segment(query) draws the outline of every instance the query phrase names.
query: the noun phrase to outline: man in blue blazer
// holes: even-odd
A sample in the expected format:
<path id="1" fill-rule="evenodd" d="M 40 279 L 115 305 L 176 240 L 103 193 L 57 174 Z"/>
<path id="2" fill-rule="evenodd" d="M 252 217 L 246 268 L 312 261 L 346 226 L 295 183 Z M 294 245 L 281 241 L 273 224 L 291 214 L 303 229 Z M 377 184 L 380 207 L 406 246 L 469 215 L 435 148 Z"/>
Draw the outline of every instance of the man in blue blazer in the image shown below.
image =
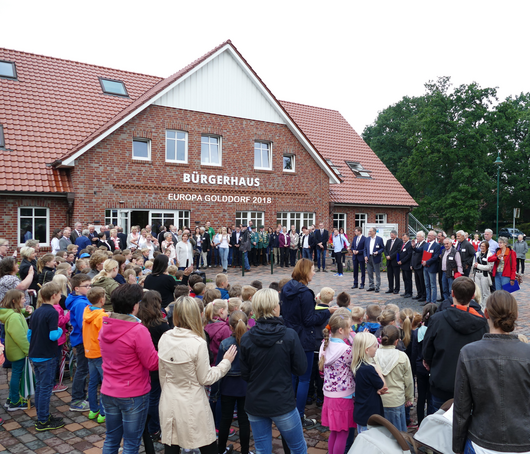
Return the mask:
<path id="1" fill-rule="evenodd" d="M 362 227 L 356 227 L 354 231 L 355 231 L 355 237 L 352 241 L 351 246 L 352 255 L 353 273 L 354 282 L 352 288 L 353 289 L 359 288 L 364 289 L 365 283 L 365 266 L 364 253 L 365 243 L 366 237 L 362 233 Z M 361 271 L 361 283 L 360 288 L 358 285 L 358 276 L 359 266 Z"/>
<path id="2" fill-rule="evenodd" d="M 369 237 L 365 239 L 365 245 L 364 254 L 367 267 L 369 282 L 369 287 L 366 291 L 374 291 L 379 294 L 381 281 L 380 274 L 380 268 L 382 257 L 384 253 L 384 243 L 382 238 L 376 235 L 376 229 L 372 227 L 369 230 Z M 374 277 L 373 279 L 374 270 L 376 275 L 376 282 L 374 288 Z"/>
<path id="3" fill-rule="evenodd" d="M 405 289 L 404 298 L 412 298 L 412 277 L 411 262 L 413 253 L 411 244 L 409 236 L 406 233 L 402 235 L 402 239 L 403 243 L 400 250 L 399 255 L 399 259 L 398 264 L 400 267 L 402 272 L 404 285 Z"/>
<path id="4" fill-rule="evenodd" d="M 423 306 L 429 303 L 437 303 L 437 284 L 436 286 L 440 251 L 440 246 L 436 240 L 436 232 L 432 230 L 428 232 L 427 241 L 423 246 L 423 250 L 433 254 L 429 260 L 421 260 L 424 267 L 424 275 L 426 291 L 426 302 L 421 304 Z"/>

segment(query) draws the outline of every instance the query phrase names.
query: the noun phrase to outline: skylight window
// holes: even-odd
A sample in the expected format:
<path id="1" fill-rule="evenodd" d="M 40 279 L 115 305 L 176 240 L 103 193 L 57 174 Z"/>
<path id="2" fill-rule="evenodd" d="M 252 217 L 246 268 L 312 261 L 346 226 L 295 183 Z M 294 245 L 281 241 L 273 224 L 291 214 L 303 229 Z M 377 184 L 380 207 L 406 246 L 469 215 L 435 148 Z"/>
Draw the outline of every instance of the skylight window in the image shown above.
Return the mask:
<path id="1" fill-rule="evenodd" d="M 104 93 L 109 94 L 128 97 L 128 94 L 125 86 L 123 82 L 118 80 L 115 80 L 100 78 L 100 82 Z"/>
<path id="2" fill-rule="evenodd" d="M 343 177 L 340 172 L 340 171 L 337 166 L 334 165 L 330 159 L 326 159 L 326 161 L 328 164 L 336 174 L 338 176 L 342 178 L 344 178 Z"/>
<path id="3" fill-rule="evenodd" d="M 351 162 L 345 161 L 355 175 L 357 177 L 371 179 L 371 171 L 369 170 L 364 169 L 360 162 Z"/>
<path id="4" fill-rule="evenodd" d="M 0 61 L 0 77 L 4 78 L 17 79 L 16 67 L 14 62 L 2 61 Z"/>
<path id="5" fill-rule="evenodd" d="M 5 148 L 5 141 L 4 134 L 3 125 L 0 124 L 0 148 Z"/>

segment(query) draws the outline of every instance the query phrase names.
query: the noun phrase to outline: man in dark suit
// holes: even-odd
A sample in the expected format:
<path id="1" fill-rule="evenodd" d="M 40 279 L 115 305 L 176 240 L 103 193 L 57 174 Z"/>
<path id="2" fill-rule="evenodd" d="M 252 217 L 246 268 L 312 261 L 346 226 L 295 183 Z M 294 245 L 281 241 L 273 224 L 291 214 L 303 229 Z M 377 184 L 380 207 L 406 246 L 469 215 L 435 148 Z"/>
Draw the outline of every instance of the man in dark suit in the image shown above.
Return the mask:
<path id="1" fill-rule="evenodd" d="M 428 234 L 428 241 L 423 246 L 424 251 L 433 256 L 427 260 L 421 260 L 424 267 L 424 273 L 426 292 L 426 301 L 423 305 L 430 303 L 437 303 L 437 277 L 439 262 L 440 246 L 436 240 L 436 232 L 432 230 Z"/>
<path id="2" fill-rule="evenodd" d="M 120 248 L 123 252 L 123 250 L 127 249 L 127 236 L 123 231 L 123 227 L 119 226 L 117 228 L 117 236 L 119 240 L 120 246 Z M 159 244 L 161 244 L 160 241 Z"/>
<path id="3" fill-rule="evenodd" d="M 412 277 L 411 262 L 413 253 L 410 240 L 408 234 L 402 234 L 402 244 L 401 248 L 399 252 L 399 259 L 398 264 L 400 267 L 403 275 L 403 279 L 405 291 L 403 295 L 404 298 L 412 298 Z"/>
<path id="4" fill-rule="evenodd" d="M 387 273 L 389 288 L 385 293 L 390 293 L 399 294 L 400 288 L 400 266 L 398 263 L 397 256 L 403 244 L 402 240 L 397 237 L 398 233 L 396 230 L 392 230 L 390 234 L 390 238 L 387 242 L 385 248 L 385 254 L 387 262 Z"/>
<path id="5" fill-rule="evenodd" d="M 312 261 L 312 255 L 311 253 L 314 242 L 314 236 L 310 232 L 306 226 L 302 226 L 302 233 L 299 237 L 299 247 L 302 253 L 302 258 L 306 258 Z"/>
<path id="6" fill-rule="evenodd" d="M 416 235 L 416 240 L 411 242 L 412 253 L 413 253 L 411 260 L 411 270 L 414 272 L 417 295 L 412 298 L 420 301 L 418 302 L 426 302 L 426 293 L 424 275 L 423 267 L 422 263 L 423 247 L 425 243 L 425 236 L 423 231 L 419 231 Z"/>
<path id="7" fill-rule="evenodd" d="M 355 237 L 352 241 L 351 246 L 352 255 L 353 273 L 354 282 L 353 283 L 352 289 L 358 288 L 358 272 L 360 266 L 361 274 L 361 282 L 360 289 L 364 289 L 365 283 L 365 264 L 364 255 L 365 241 L 366 237 L 362 233 L 362 227 L 355 227 Z"/>
<path id="8" fill-rule="evenodd" d="M 438 282 L 440 291 L 439 295 L 438 302 L 442 302 L 444 300 L 442 294 L 443 296 L 443 276 L 444 272 L 442 271 L 441 266 L 439 266 L 438 275 Z M 441 252 L 444 247 L 444 240 L 446 236 L 445 232 L 441 231 L 443 232 L 438 232 L 437 236 L 437 240 L 440 246 L 440 251 L 441 249 Z M 440 259 L 440 264 L 438 265 L 441 265 L 441 256 Z"/>
<path id="9" fill-rule="evenodd" d="M 468 278 L 472 268 L 475 252 L 474 248 L 470 242 L 466 240 L 466 235 L 464 231 L 461 230 L 456 233 L 457 239 L 457 243 L 455 247 L 456 251 L 460 253 L 464 275 Z"/>
<path id="10" fill-rule="evenodd" d="M 241 267 L 241 253 L 240 248 L 241 236 L 241 232 L 240 227 L 236 227 L 232 234 L 230 239 L 230 243 L 232 247 L 233 254 L 232 263 L 232 267 Z"/>
<path id="11" fill-rule="evenodd" d="M 159 227 L 159 233 L 157 237 L 157 239 L 160 246 L 164 240 L 165 242 L 165 235 L 167 232 L 166 226 L 162 225 Z"/>
<path id="12" fill-rule="evenodd" d="M 71 244 L 76 244 L 76 239 L 82 236 L 82 225 L 80 222 L 76 222 L 73 230 L 70 236 Z"/>
<path id="13" fill-rule="evenodd" d="M 327 244 L 329 240 L 329 233 L 324 227 L 324 225 L 321 221 L 319 224 L 319 229 L 315 230 L 314 236 L 316 245 L 317 255 L 317 271 L 320 272 L 322 266 L 322 271 L 327 272 L 325 268 L 326 252 L 327 248 Z"/>
<path id="14" fill-rule="evenodd" d="M 382 257 L 384 253 L 384 243 L 382 238 L 376 235 L 376 229 L 372 227 L 369 230 L 369 237 L 365 239 L 365 247 L 364 251 L 365 263 L 367 264 L 367 268 L 369 281 L 369 287 L 366 291 L 374 291 L 379 294 L 381 281 L 380 274 L 380 268 Z M 374 270 L 376 277 L 375 287 L 374 285 Z"/>

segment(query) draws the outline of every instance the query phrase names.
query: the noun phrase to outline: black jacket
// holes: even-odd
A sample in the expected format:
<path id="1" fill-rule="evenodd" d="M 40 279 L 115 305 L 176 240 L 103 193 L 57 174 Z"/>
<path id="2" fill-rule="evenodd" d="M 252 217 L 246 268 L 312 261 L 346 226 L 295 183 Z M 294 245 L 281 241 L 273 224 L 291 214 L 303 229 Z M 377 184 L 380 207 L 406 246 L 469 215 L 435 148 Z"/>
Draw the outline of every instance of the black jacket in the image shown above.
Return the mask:
<path id="1" fill-rule="evenodd" d="M 328 231 L 324 229 L 322 234 L 320 231 L 320 229 L 316 229 L 314 232 L 314 243 L 317 248 L 321 248 L 318 245 L 318 243 L 322 243 L 323 249 L 324 250 L 328 249 L 327 248 L 327 244 L 329 240 L 329 233 Z"/>
<path id="2" fill-rule="evenodd" d="M 475 254 L 475 250 L 472 244 L 466 240 L 456 245 L 455 249 L 460 253 L 462 264 L 463 269 L 471 268 Z"/>
<path id="3" fill-rule="evenodd" d="M 211 246 L 211 243 L 209 234 L 206 232 L 205 232 L 201 234 L 201 248 L 202 252 L 206 252 L 210 250 Z"/>
<path id="4" fill-rule="evenodd" d="M 419 242 L 416 242 L 416 246 L 412 249 L 413 254 L 411 260 L 411 264 L 412 268 L 416 270 L 420 270 L 423 267 L 422 262 L 423 250 L 423 246 L 426 242 L 424 240 L 421 246 L 419 246 Z"/>
<path id="5" fill-rule="evenodd" d="M 328 320 L 331 315 L 328 309 L 315 311 L 315 297 L 313 291 L 305 285 L 293 279 L 283 286 L 281 294 L 282 308 L 282 315 L 285 321 L 286 326 L 295 330 L 298 335 L 304 351 L 314 351 L 315 344 L 316 332 L 324 321 Z"/>
<path id="6" fill-rule="evenodd" d="M 323 331 L 328 323 L 329 323 L 329 318 L 323 321 L 320 326 L 316 327 L 315 334 L 315 350 L 314 348 L 315 353 L 319 353 L 321 344 L 322 344 L 323 338 Z M 329 305 L 322 303 L 318 303 L 314 309 L 318 312 L 329 309 Z"/>
<path id="7" fill-rule="evenodd" d="M 281 319 L 276 317 L 268 319 L 261 318 L 256 321 L 256 325 L 242 337 L 239 349 L 240 355 L 241 377 L 248 383 L 245 407 L 245 411 L 253 416 L 266 417 L 276 416 L 288 413 L 296 408 L 296 401 L 291 379 L 292 375 L 301 375 L 305 373 L 307 366 L 307 361 L 305 353 L 296 334 L 292 329 L 286 328 Z"/>
<path id="8" fill-rule="evenodd" d="M 488 330 L 487 322 L 485 318 L 452 306 L 445 310 L 434 314 L 429 321 L 429 326 L 423 342 L 423 356 L 425 361 L 430 367 L 430 388 L 433 395 L 440 399 L 448 400 L 453 398 L 457 362 L 460 351 L 464 346 L 481 339 Z"/>
<path id="9" fill-rule="evenodd" d="M 401 246 L 398 253 L 399 255 L 399 261 L 401 261 L 400 269 L 404 270 L 410 270 L 413 252 L 410 240 L 408 241 L 403 248 Z"/>
<path id="10" fill-rule="evenodd" d="M 394 239 L 394 243 L 393 247 L 391 247 L 392 243 L 392 239 L 387 240 L 385 247 L 385 256 L 390 256 L 391 258 L 389 262 L 387 260 L 387 265 L 389 264 L 394 267 L 398 267 L 399 266 L 396 259 L 399 252 L 403 244 L 402 240 L 398 238 Z"/>
<path id="11" fill-rule="evenodd" d="M 119 237 L 120 248 L 122 251 L 126 249 L 127 249 L 127 236 L 125 233 L 121 232 L 120 232 L 118 233 L 117 234 L 118 239 Z"/>
<path id="12" fill-rule="evenodd" d="M 530 439 L 529 434 L 530 414 L 530 346 L 519 341 L 517 336 L 508 334 L 485 334 L 482 340 L 468 345 L 462 348 L 458 362 L 456 374 L 453 425 L 453 452 L 464 452 L 464 446 L 467 438 L 486 449 L 503 452 L 530 452 Z"/>
<path id="13" fill-rule="evenodd" d="M 32 283 L 30 284 L 29 288 L 38 291 L 39 289 L 38 282 L 38 278 L 37 265 L 36 260 L 30 262 L 27 258 L 24 258 L 20 264 L 19 269 L 20 280 L 23 281 L 27 276 L 29 272 L 29 267 L 33 267 L 34 271 Z"/>

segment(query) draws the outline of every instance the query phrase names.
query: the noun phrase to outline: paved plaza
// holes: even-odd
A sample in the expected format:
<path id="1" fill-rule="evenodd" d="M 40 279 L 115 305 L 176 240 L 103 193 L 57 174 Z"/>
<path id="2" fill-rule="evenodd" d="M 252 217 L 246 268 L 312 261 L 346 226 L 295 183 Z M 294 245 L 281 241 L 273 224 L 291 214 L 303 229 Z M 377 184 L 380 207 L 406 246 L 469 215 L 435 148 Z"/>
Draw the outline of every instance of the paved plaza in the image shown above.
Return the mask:
<path id="1" fill-rule="evenodd" d="M 0 416 L 6 421 L 0 429 L 0 452 L 32 454 L 74 453 L 96 454 L 101 453 L 105 435 L 105 425 L 88 419 L 88 412 L 82 413 L 69 411 L 71 381 L 66 378 L 65 383 L 69 387 L 68 391 L 54 394 L 51 399 L 52 413 L 65 419 L 66 427 L 57 430 L 37 433 L 34 426 L 36 417 L 35 408 L 10 412 L 0 409 Z M 324 285 L 334 288 L 337 294 L 344 290 L 352 296 L 352 304 L 364 306 L 373 303 L 385 304 L 391 302 L 401 307 L 410 307 L 417 310 L 421 309 L 415 300 L 401 298 L 397 295 L 383 293 L 388 289 L 386 273 L 382 273 L 381 293 L 377 294 L 363 290 L 352 290 L 352 272 L 345 272 L 343 278 L 333 276 L 331 264 L 327 273 L 317 273 L 309 286 L 317 293 Z M 236 284 L 247 284 L 255 280 L 260 280 L 266 288 L 270 283 L 290 276 L 292 269 L 275 268 L 273 275 L 269 267 L 254 268 L 242 278 L 240 269 L 229 268 L 229 282 Z M 319 425 L 305 432 L 309 454 L 327 454 L 328 428 Z M 530 292 L 527 285 L 523 285 L 521 290 L 515 294 L 520 307 L 518 332 L 530 336 Z M 10 369 L 0 369 L 0 401 L 4 402 L 8 396 L 8 380 L 11 373 Z M 278 453 L 283 452 L 279 432 L 273 429 L 273 452 Z M 316 418 L 320 423 L 320 410 L 314 404 L 306 408 L 307 417 Z M 229 443 L 233 443 L 235 452 L 240 450 L 237 432 Z M 207 279 L 213 279 L 220 267 L 207 270 Z M 163 452 L 162 444 L 155 444 L 156 452 Z M 237 431 L 237 420 L 233 428 Z M 253 448 L 253 441 L 251 437 L 251 451 Z M 144 452 L 143 446 L 140 452 Z"/>

